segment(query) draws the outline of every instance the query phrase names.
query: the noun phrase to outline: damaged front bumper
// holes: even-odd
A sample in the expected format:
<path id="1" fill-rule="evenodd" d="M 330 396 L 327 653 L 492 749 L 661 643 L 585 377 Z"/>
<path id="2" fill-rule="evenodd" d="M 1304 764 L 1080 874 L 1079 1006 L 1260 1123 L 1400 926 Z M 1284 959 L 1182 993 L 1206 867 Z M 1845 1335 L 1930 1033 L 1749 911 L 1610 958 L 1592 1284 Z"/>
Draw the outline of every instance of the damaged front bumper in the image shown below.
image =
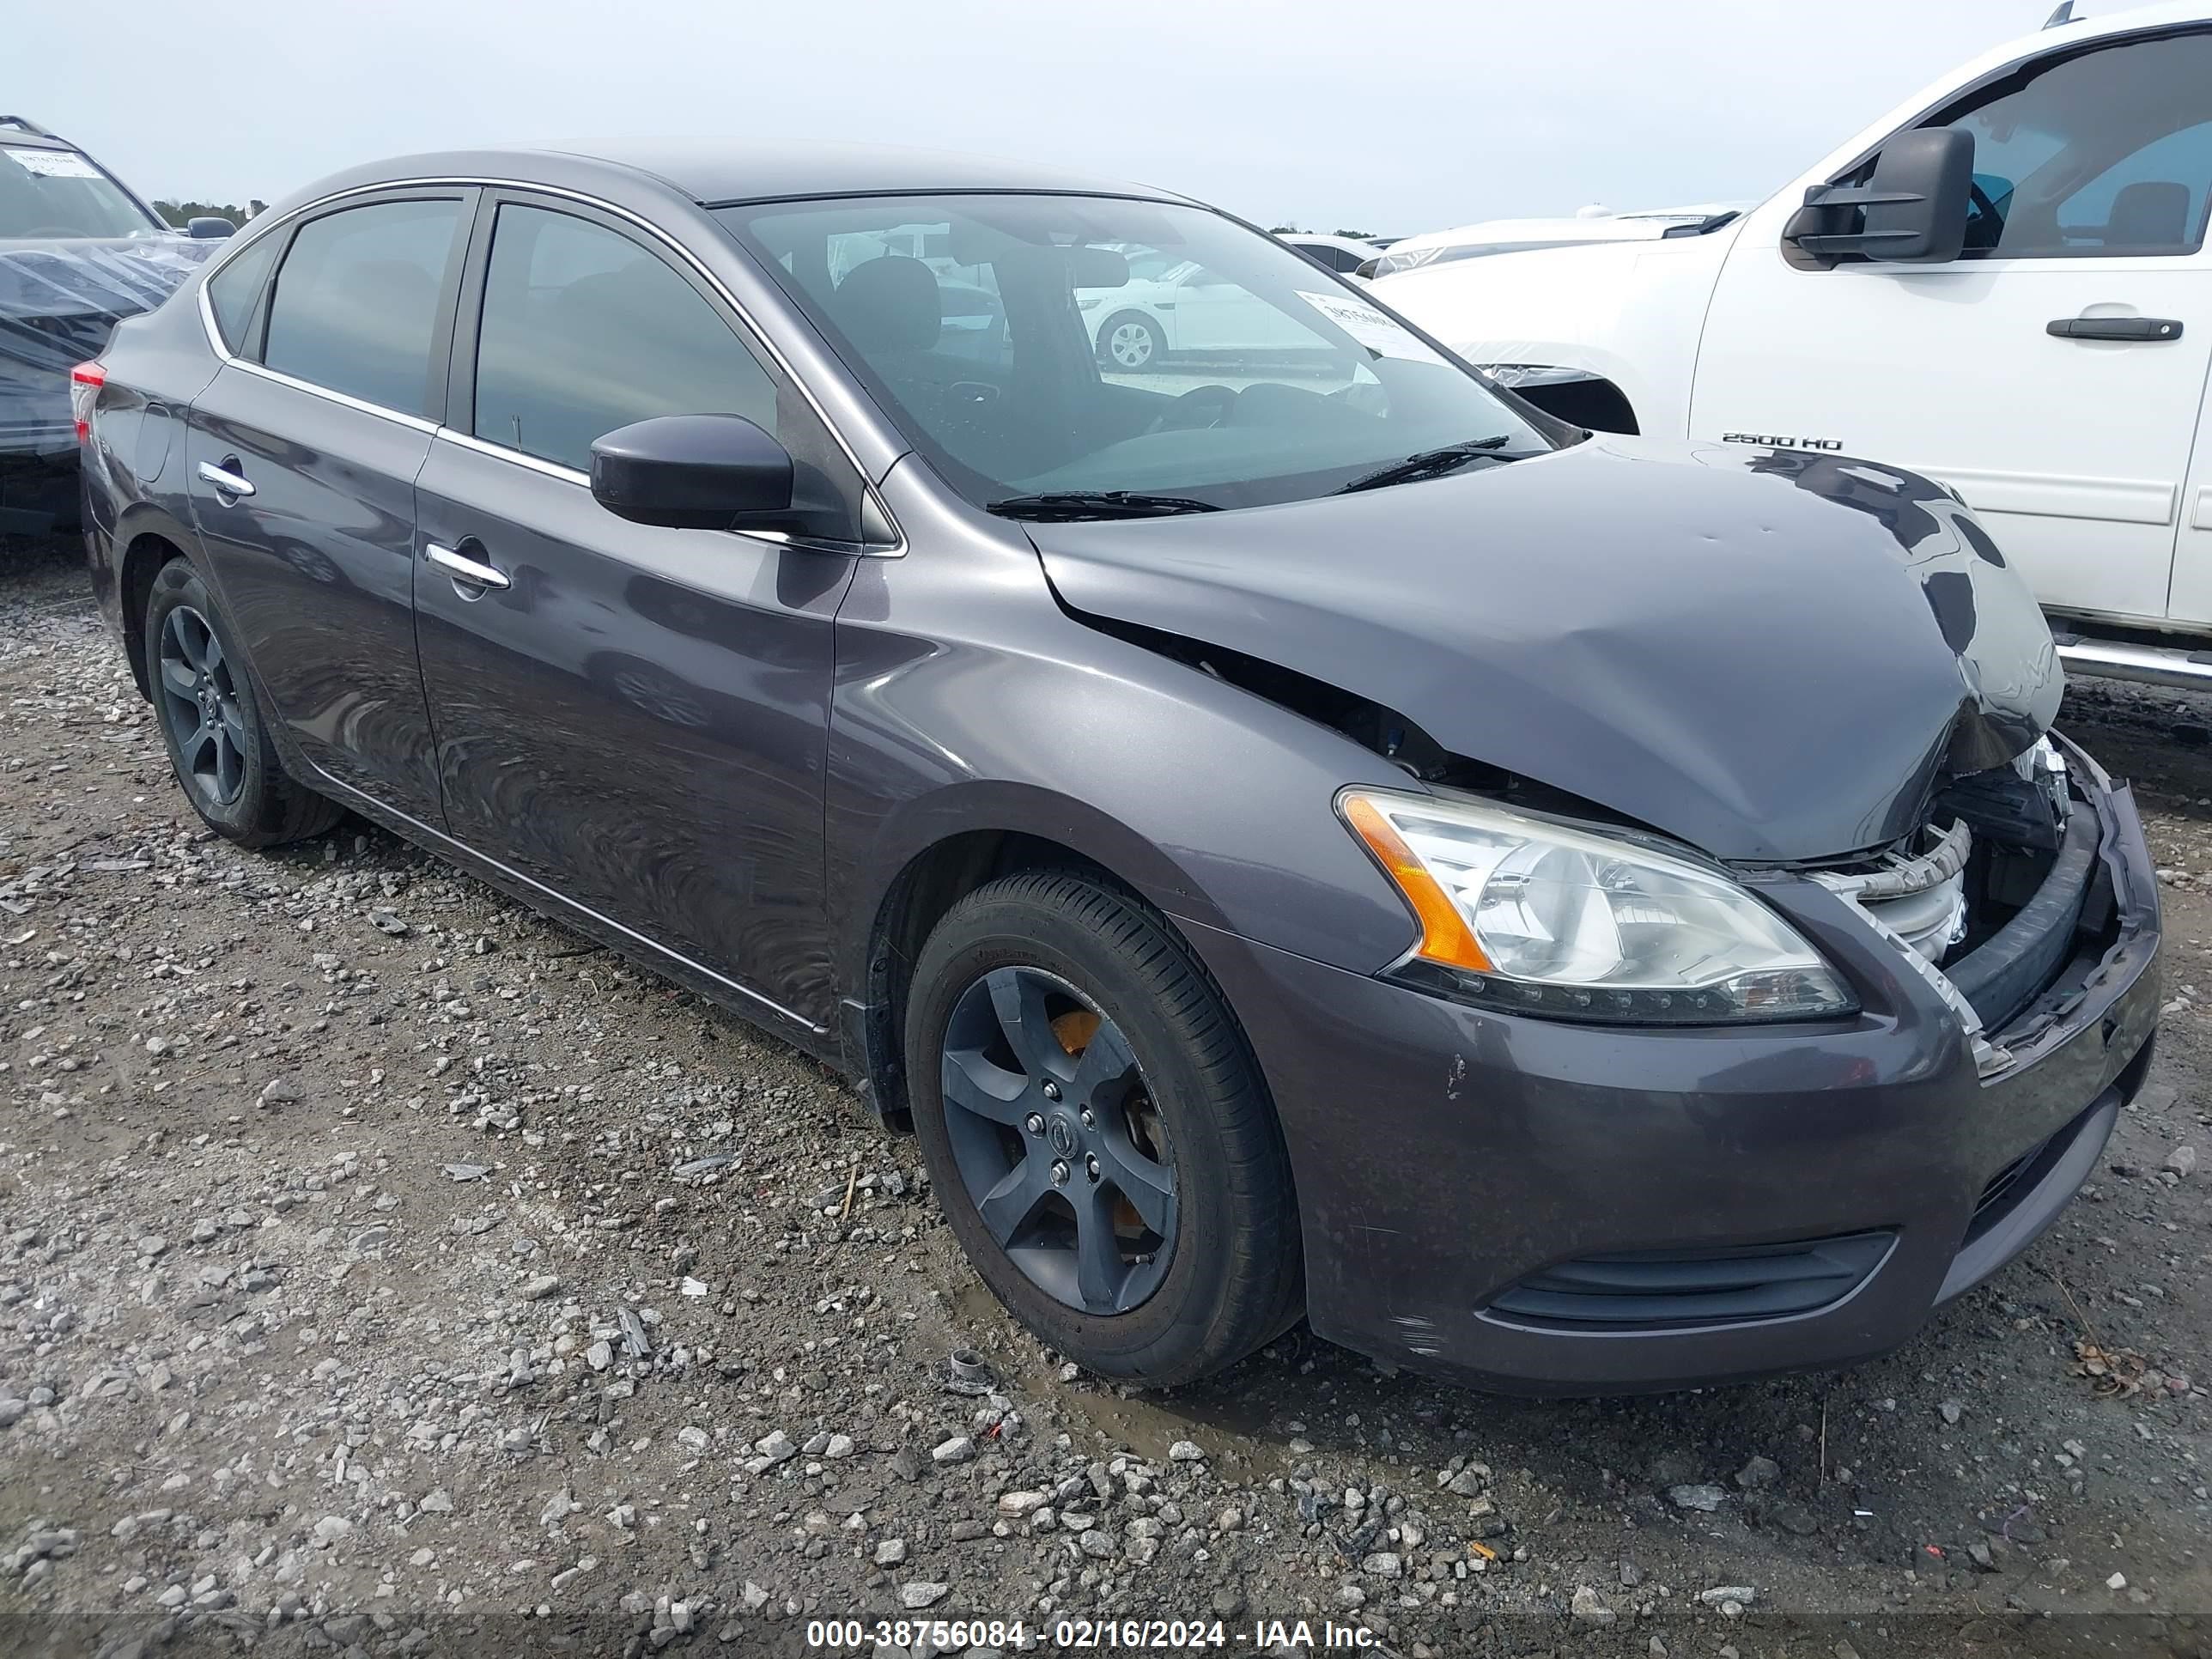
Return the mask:
<path id="1" fill-rule="evenodd" d="M 1273 1092 L 1292 1158 L 1305 1234 L 1310 1320 L 1322 1336 L 1382 1358 L 1513 1393 L 1598 1394 L 1688 1386 L 1865 1359 L 1909 1340 L 1935 1307 L 1993 1273 L 2052 1222 L 2094 1166 L 2118 1111 L 2148 1072 L 2157 1009 L 2158 901 L 2132 797 L 2069 745 L 2077 821 L 2094 844 L 2067 836 L 2085 877 L 1993 946 L 2008 974 L 1985 1006 L 2007 1011 L 1982 1031 L 1953 987 L 1872 929 L 1850 898 L 1808 878 L 1761 890 L 1859 987 L 1864 1008 L 1850 1018 L 1788 1028 L 1607 1029 L 1530 1019 L 1468 1007 L 1197 927 L 1192 934 L 1243 1018 Z M 2021 996 L 2019 960 L 2039 963 Z"/>

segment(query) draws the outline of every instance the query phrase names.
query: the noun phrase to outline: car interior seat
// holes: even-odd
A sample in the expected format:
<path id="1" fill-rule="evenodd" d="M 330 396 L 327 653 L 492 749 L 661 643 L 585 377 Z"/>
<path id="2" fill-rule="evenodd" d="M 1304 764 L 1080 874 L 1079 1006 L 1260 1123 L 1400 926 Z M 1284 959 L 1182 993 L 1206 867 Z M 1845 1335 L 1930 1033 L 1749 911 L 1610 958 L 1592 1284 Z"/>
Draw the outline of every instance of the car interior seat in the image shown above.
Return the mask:
<path id="1" fill-rule="evenodd" d="M 2189 221 L 2192 192 L 2187 185 L 2176 181 L 2142 180 L 2124 185 L 2115 195 L 2101 240 L 2107 249 L 2182 251 L 2191 240 Z"/>

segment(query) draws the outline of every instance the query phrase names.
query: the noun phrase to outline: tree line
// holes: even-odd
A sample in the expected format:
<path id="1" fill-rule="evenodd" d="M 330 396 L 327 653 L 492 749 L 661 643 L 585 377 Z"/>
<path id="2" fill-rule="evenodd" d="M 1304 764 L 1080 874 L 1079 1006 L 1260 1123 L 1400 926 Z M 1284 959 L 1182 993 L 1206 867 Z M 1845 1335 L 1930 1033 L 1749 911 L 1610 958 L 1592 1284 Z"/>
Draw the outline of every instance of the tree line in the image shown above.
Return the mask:
<path id="1" fill-rule="evenodd" d="M 181 230 L 192 217 L 220 217 L 241 227 L 251 218 L 266 210 L 266 203 L 253 198 L 242 209 L 234 204 L 221 204 L 192 201 L 156 200 L 152 205 L 167 223 Z"/>

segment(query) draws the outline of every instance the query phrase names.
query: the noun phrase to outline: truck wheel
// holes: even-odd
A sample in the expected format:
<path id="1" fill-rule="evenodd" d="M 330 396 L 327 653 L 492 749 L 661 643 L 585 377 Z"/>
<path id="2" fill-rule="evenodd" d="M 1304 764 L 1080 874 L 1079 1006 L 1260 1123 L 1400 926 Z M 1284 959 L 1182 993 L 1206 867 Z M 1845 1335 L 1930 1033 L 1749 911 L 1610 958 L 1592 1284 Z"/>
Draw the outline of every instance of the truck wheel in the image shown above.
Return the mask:
<path id="1" fill-rule="evenodd" d="M 1185 1382 L 1224 1369 L 1280 1333 L 1300 1312 L 1303 1286 L 1299 1238 L 1288 1158 L 1256 1065 L 1217 987 L 1162 919 L 1140 902 L 1072 872 L 1036 871 L 1004 878 L 959 901 L 933 931 L 916 963 L 904 1039 L 915 1124 L 939 1201 L 971 1262 L 1006 1308 L 1044 1342 L 1101 1376 L 1157 1386 Z"/>

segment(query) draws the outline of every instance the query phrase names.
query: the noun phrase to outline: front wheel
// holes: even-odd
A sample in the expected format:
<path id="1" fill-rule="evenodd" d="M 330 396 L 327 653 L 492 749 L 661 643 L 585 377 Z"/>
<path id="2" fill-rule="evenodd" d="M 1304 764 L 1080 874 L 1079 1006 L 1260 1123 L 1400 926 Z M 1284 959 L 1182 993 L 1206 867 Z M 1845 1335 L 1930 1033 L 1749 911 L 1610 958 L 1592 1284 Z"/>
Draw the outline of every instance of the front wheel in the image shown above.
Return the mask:
<path id="1" fill-rule="evenodd" d="M 1012 1313 L 1048 1345 L 1103 1376 L 1162 1386 L 1191 1381 L 1226 1367 L 1282 1331 L 1300 1312 L 1303 1285 L 1295 1203 L 1287 1156 L 1257 1066 L 1218 988 L 1162 919 L 1139 902 L 1073 872 L 1022 872 L 988 884 L 952 907 L 918 957 L 905 1030 L 910 1098 L 922 1152 L 951 1227 L 979 1273 Z"/>

